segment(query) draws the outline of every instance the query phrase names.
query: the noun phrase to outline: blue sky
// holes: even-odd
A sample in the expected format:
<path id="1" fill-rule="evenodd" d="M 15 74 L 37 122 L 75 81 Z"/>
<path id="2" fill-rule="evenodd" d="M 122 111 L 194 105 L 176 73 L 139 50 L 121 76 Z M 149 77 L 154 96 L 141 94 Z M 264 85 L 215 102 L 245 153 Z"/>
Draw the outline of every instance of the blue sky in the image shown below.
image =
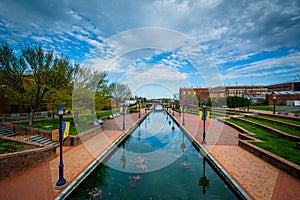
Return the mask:
<path id="1" fill-rule="evenodd" d="M 0 42 L 6 42 L 18 51 L 18 44 L 39 44 L 48 49 L 52 49 L 58 54 L 68 55 L 70 59 L 98 70 L 108 71 L 110 81 L 117 81 L 129 85 L 133 93 L 138 96 L 157 97 L 170 97 L 177 93 L 180 87 L 213 87 L 221 84 L 230 85 L 265 85 L 282 82 L 293 81 L 300 75 L 300 2 L 295 0 L 280 1 L 282 0 L 244 0 L 190 0 L 148 0 L 118 0 L 64 1 L 0 0 Z"/>

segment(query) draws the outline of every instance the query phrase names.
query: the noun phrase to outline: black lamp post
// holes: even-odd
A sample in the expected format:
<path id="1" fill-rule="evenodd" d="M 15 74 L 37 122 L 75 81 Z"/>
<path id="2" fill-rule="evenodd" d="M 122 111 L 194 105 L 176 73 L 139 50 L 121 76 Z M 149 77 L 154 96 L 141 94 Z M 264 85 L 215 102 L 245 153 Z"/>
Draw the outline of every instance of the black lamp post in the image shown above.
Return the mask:
<path id="1" fill-rule="evenodd" d="M 172 116 L 174 116 L 174 100 L 172 100 Z"/>
<path id="2" fill-rule="evenodd" d="M 125 105 L 126 107 L 125 102 L 122 106 L 123 122 L 123 129 L 121 130 L 125 130 L 125 107 L 126 109 Z"/>
<path id="3" fill-rule="evenodd" d="M 273 114 L 275 114 L 276 100 L 276 96 L 273 96 Z"/>
<path id="4" fill-rule="evenodd" d="M 206 116 L 206 104 L 204 101 L 203 108 L 203 115 L 202 113 L 203 127 L 204 127 L 203 130 L 203 139 L 202 144 L 206 144 L 206 132 L 205 128 L 206 122 L 205 124 Z"/>
<path id="5" fill-rule="evenodd" d="M 183 102 L 182 108 L 183 120 L 182 125 L 183 123 L 183 127 L 185 124 L 184 114 L 185 108 L 185 104 Z"/>
<path id="6" fill-rule="evenodd" d="M 53 104 L 52 107 L 53 108 L 52 112 L 53 110 L 52 115 L 52 119 L 54 120 L 55 119 L 54 112 L 54 102 L 55 98 L 53 96 L 52 101 Z"/>
<path id="7" fill-rule="evenodd" d="M 247 111 L 249 111 L 250 101 L 250 96 L 247 97 L 248 101 L 248 104 Z"/>
<path id="8" fill-rule="evenodd" d="M 60 151 L 60 156 L 59 173 L 59 179 L 56 184 L 56 189 L 60 189 L 66 186 L 67 183 L 65 178 L 64 177 L 64 168 L 62 152 L 63 139 L 62 120 L 64 113 L 64 108 L 60 105 L 58 109 L 59 122 L 60 124 L 59 133 Z"/>
<path id="9" fill-rule="evenodd" d="M 139 98 L 138 103 L 139 115 L 139 119 L 141 116 L 141 114 L 140 109 L 141 111 L 140 104 L 141 102 Z"/>

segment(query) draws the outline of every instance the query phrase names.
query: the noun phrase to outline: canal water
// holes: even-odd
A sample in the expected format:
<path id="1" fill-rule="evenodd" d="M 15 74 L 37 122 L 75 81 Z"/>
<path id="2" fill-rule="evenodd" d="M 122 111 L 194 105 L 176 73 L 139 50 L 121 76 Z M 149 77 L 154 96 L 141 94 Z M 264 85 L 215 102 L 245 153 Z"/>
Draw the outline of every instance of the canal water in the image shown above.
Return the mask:
<path id="1" fill-rule="evenodd" d="M 233 193 L 226 185 L 191 143 L 179 128 L 165 112 L 152 112 L 138 127 L 117 149 L 106 161 L 98 166 L 75 190 L 67 199 L 171 199 L 237 199 Z"/>

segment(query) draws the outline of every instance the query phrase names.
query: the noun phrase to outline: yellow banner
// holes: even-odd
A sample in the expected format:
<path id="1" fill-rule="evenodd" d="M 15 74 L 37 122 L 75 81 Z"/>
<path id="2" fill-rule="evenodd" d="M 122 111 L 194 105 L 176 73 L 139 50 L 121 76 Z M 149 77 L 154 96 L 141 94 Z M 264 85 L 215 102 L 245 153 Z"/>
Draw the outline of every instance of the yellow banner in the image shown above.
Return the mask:
<path id="1" fill-rule="evenodd" d="M 68 138 L 70 126 L 70 122 L 63 122 L 65 123 L 64 136 L 63 138 L 65 139 L 67 136 Z"/>
<path id="2" fill-rule="evenodd" d="M 210 116 L 210 111 L 206 111 L 205 120 L 209 120 Z M 204 120 L 203 112 L 201 111 L 199 111 L 199 116 L 201 120 Z"/>

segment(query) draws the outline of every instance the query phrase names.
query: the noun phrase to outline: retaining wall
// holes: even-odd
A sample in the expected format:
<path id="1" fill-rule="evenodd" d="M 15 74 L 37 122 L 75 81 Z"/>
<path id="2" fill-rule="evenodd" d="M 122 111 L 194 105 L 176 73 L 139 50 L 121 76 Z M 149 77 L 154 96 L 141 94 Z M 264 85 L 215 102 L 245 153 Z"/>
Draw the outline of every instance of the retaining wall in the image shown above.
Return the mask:
<path id="1" fill-rule="evenodd" d="M 56 156 L 56 147 L 52 146 L 43 146 L 45 147 L 28 150 L 27 150 L 19 152 L 11 153 L 0 155 L 0 164 L 1 168 L 0 173 L 0 180 L 1 180 L 8 177 L 19 174 L 27 170 L 53 158 Z M 36 144 L 30 143 L 31 145 L 35 145 Z"/>

